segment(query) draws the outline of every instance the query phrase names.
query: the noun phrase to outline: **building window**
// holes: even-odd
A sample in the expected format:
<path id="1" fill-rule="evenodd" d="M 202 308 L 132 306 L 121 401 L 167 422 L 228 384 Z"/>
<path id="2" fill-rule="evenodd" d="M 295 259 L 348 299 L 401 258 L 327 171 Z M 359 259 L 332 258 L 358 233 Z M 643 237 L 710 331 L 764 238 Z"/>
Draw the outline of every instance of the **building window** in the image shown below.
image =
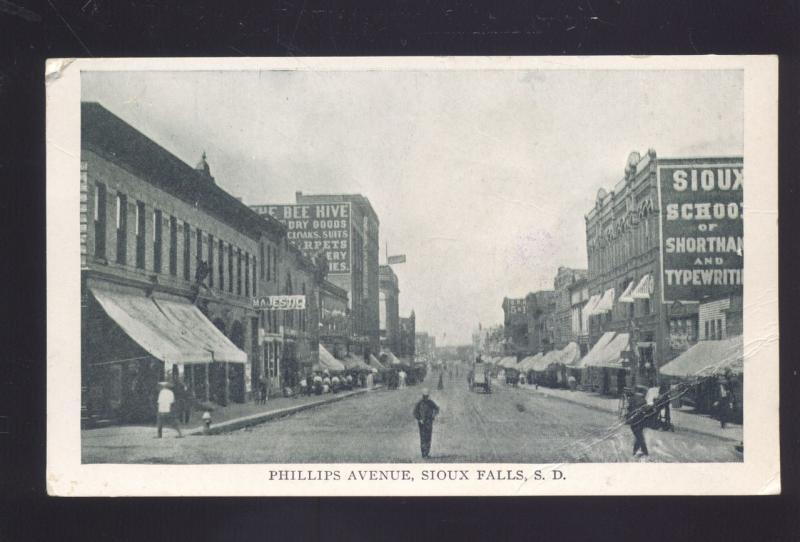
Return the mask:
<path id="1" fill-rule="evenodd" d="M 184 222 L 183 239 L 183 278 L 187 281 L 191 280 L 191 228 L 188 223 Z"/>
<path id="2" fill-rule="evenodd" d="M 704 325 L 704 339 L 706 340 L 710 340 L 710 322 L 705 320 Z"/>
<path id="3" fill-rule="evenodd" d="M 146 219 L 145 206 L 144 202 L 137 201 L 136 210 L 136 267 L 143 270 L 145 267 L 145 255 L 146 223 Z"/>
<path id="4" fill-rule="evenodd" d="M 303 331 L 307 331 L 307 308 L 300 313 L 300 326 Z M 301 291 L 303 296 L 306 297 L 306 284 L 302 283 Z M 306 298 L 306 308 L 308 305 L 308 301 Z"/>
<path id="5" fill-rule="evenodd" d="M 96 183 L 94 203 L 94 231 L 95 235 L 94 252 L 95 256 L 99 258 L 106 258 L 106 233 L 107 211 L 106 207 L 107 203 L 107 190 L 105 185 L 101 183 Z"/>
<path id="6" fill-rule="evenodd" d="M 163 242 L 162 237 L 162 211 L 158 210 L 154 210 L 153 216 L 154 224 L 153 263 L 153 268 L 154 272 L 159 273 L 162 271 L 162 252 L 163 248 L 162 243 Z"/>
<path id="7" fill-rule="evenodd" d="M 219 284 L 219 288 L 221 291 L 224 290 L 225 285 L 224 276 L 224 242 L 220 239 L 218 243 L 218 264 Z"/>
<path id="8" fill-rule="evenodd" d="M 214 240 L 213 236 L 209 233 L 208 240 L 208 274 L 209 288 L 212 288 L 214 285 Z"/>
<path id="9" fill-rule="evenodd" d="M 234 280 L 233 279 L 234 275 L 233 270 L 233 245 L 228 245 L 228 289 L 229 293 L 233 293 Z"/>
<path id="10" fill-rule="evenodd" d="M 169 221 L 170 229 L 170 241 L 169 264 L 169 271 L 170 275 L 176 276 L 177 274 L 178 232 L 177 219 L 173 216 L 171 216 Z"/>
<path id="11" fill-rule="evenodd" d="M 265 277 L 265 255 L 264 244 L 262 240 L 259 245 L 259 276 L 262 281 Z"/>
<path id="12" fill-rule="evenodd" d="M 258 295 L 258 291 L 257 284 L 258 284 L 255 269 L 257 264 L 255 255 L 252 259 L 253 260 L 252 264 L 253 268 L 252 277 L 252 291 L 254 296 Z"/>
<path id="13" fill-rule="evenodd" d="M 117 193 L 116 210 L 117 247 L 116 256 L 116 262 L 124 266 L 127 262 L 127 195 Z"/>
<path id="14" fill-rule="evenodd" d="M 198 264 L 203 260 L 203 234 L 199 227 L 196 231 L 196 256 Z"/>
<path id="15" fill-rule="evenodd" d="M 250 259 L 249 254 L 245 251 L 245 296 L 250 296 Z"/>
<path id="16" fill-rule="evenodd" d="M 237 285 L 236 291 L 237 295 L 242 295 L 242 254 L 241 249 L 237 248 L 236 263 Z"/>
<path id="17" fill-rule="evenodd" d="M 278 255 L 278 251 L 277 246 L 273 247 L 272 254 L 272 280 L 277 282 L 278 272 L 278 260 L 277 262 Z"/>

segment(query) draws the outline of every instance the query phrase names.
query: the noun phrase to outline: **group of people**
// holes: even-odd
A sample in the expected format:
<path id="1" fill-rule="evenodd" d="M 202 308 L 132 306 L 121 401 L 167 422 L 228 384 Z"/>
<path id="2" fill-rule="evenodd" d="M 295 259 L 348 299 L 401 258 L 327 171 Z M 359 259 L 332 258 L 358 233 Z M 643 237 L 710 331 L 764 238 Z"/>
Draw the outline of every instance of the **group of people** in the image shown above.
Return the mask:
<path id="1" fill-rule="evenodd" d="M 340 375 L 336 374 L 331 375 L 329 371 L 325 370 L 311 374 L 300 379 L 300 384 L 299 395 L 321 395 L 325 393 L 336 393 L 351 390 L 357 387 L 366 387 L 366 376 L 362 373 L 347 372 Z"/>

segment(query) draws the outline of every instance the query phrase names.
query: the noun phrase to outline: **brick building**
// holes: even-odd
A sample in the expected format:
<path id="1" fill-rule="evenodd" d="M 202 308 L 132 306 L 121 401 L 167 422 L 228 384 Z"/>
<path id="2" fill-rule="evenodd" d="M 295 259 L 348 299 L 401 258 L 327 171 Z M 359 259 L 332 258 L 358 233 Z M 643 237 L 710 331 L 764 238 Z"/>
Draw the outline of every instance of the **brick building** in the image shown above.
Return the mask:
<path id="1" fill-rule="evenodd" d="M 587 271 L 585 270 L 567 268 L 562 266 L 558 268 L 557 274 L 554 280 L 554 297 L 555 301 L 554 316 L 554 347 L 557 349 L 562 349 L 569 343 L 576 340 L 576 336 L 573 332 L 572 317 L 572 295 L 571 287 L 579 282 L 586 281 Z"/>
<path id="2" fill-rule="evenodd" d="M 556 302 L 556 292 L 547 290 L 530 293 L 525 298 L 526 303 L 527 335 L 528 341 L 526 354 L 535 354 L 541 352 L 547 352 L 554 349 L 556 333 L 556 320 L 555 316 Z"/>
<path id="3" fill-rule="evenodd" d="M 412 309 L 410 316 L 406 318 L 400 318 L 400 346 L 398 356 L 409 359 L 413 359 L 416 353 L 416 338 L 415 315 L 414 311 Z"/>
<path id="4" fill-rule="evenodd" d="M 399 287 L 398 278 L 390 266 L 381 264 L 379 277 L 380 279 L 380 291 L 379 295 L 380 309 L 379 314 L 381 345 L 382 349 L 387 349 L 393 352 L 399 352 L 400 346 Z"/>
<path id="5" fill-rule="evenodd" d="M 614 360 L 596 367 L 595 387 L 606 393 L 618 393 L 623 386 L 636 383 L 653 384 L 658 380 L 658 368 L 694 343 L 698 336 L 698 303 L 697 299 L 664 304 L 660 276 L 660 254 L 661 250 L 659 204 L 657 174 L 659 166 L 679 167 L 702 163 L 711 165 L 729 163 L 731 158 L 657 158 L 655 150 L 651 149 L 642 156 L 637 151 L 630 154 L 622 178 L 611 191 L 599 189 L 594 206 L 585 216 L 588 263 L 588 288 L 590 297 L 583 311 L 587 319 L 589 344 L 593 345 L 603 336 L 609 333 L 615 334 L 613 345 L 624 345 L 624 350 L 613 356 Z"/>
<path id="6" fill-rule="evenodd" d="M 529 324 L 525 298 L 509 298 L 505 297 L 501 306 L 504 312 L 503 335 L 504 345 L 502 354 L 509 355 L 513 355 L 527 353 L 529 346 Z"/>

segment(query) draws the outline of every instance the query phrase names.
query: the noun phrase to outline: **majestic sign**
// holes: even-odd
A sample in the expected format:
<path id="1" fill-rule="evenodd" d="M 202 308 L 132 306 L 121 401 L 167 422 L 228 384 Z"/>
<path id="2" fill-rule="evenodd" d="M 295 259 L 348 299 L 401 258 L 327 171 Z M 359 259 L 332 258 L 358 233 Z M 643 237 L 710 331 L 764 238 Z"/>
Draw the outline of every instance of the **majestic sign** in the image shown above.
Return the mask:
<path id="1" fill-rule="evenodd" d="M 252 308 L 259 310 L 304 310 L 306 307 L 306 295 L 274 295 L 272 296 L 262 296 L 252 298 Z"/>
<path id="2" fill-rule="evenodd" d="M 349 273 L 351 268 L 351 203 L 331 203 L 284 205 L 265 205 L 252 207 L 260 214 L 271 216 L 286 225 L 288 230 L 287 235 L 291 243 L 303 252 L 305 256 L 315 261 L 318 254 L 322 253 L 328 261 L 328 274 L 342 274 Z"/>
<path id="3" fill-rule="evenodd" d="M 743 276 L 743 163 L 741 159 L 698 159 L 676 161 L 666 160 L 658 165 L 658 180 L 661 228 L 662 300 L 667 301 L 694 301 L 742 292 Z"/>

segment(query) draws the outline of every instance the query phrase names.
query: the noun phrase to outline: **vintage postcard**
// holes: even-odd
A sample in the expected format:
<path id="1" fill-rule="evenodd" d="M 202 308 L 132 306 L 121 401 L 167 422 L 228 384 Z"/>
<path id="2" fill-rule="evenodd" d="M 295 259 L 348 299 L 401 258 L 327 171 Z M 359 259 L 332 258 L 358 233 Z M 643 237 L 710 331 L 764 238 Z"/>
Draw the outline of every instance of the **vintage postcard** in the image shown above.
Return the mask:
<path id="1" fill-rule="evenodd" d="M 780 492 L 778 393 L 777 57 L 634 57 L 170 59 L 55 59 L 47 62 L 48 490 L 51 495 L 534 495 L 771 494 Z"/>

